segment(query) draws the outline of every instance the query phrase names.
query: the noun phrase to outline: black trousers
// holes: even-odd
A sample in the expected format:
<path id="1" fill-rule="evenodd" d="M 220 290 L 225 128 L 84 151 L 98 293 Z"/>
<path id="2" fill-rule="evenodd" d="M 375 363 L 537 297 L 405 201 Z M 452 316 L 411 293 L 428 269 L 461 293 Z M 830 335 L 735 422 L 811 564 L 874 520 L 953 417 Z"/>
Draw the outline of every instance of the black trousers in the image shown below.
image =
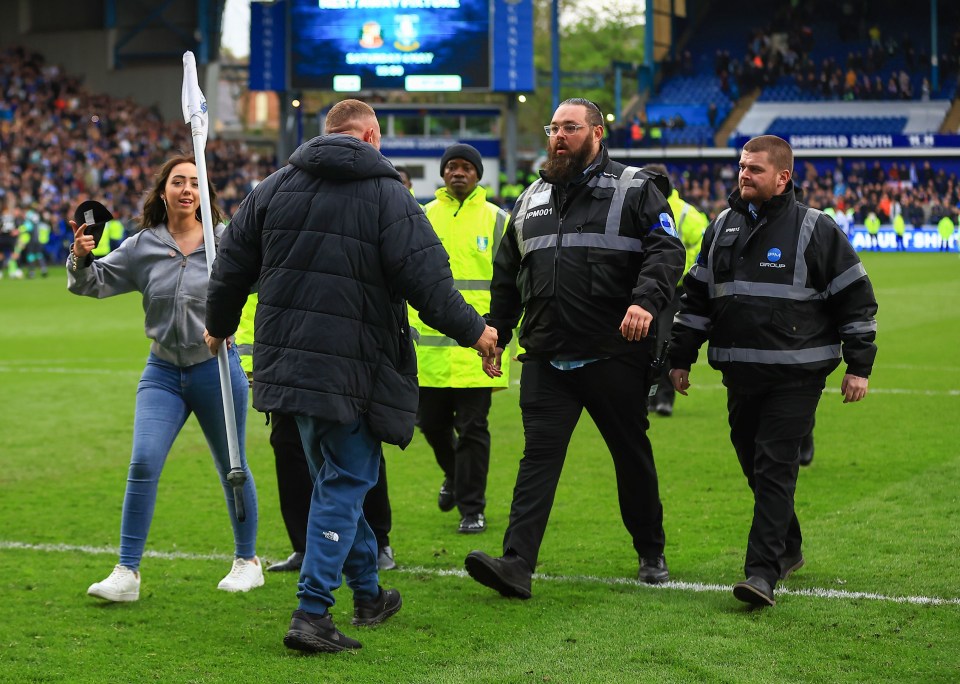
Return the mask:
<path id="1" fill-rule="evenodd" d="M 516 553 L 535 568 L 571 436 L 584 408 L 592 417 L 609 449 L 614 462 L 621 515 L 639 557 L 652 558 L 663 552 L 665 541 L 657 475 L 650 443 L 647 437 L 647 374 L 652 354 L 644 352 L 596 361 L 574 370 L 558 370 L 545 361 L 527 360 L 522 367 L 520 401 L 525 440 L 524 455 L 520 462 L 511 508 L 509 524 L 504 537 L 504 554 Z"/>
<path id="2" fill-rule="evenodd" d="M 447 480 L 453 484 L 455 500 L 461 516 L 483 513 L 485 509 L 485 493 L 489 468 L 491 441 L 488 424 L 488 416 L 491 405 L 492 388 L 439 388 L 421 387 L 417 422 Z"/>
<path id="3" fill-rule="evenodd" d="M 297 423 L 294 416 L 272 412 L 270 442 L 274 451 L 281 513 L 294 551 L 301 553 L 305 551 L 308 518 L 314 483 L 311 478 Z M 385 461 L 381 452 L 378 483 L 368 492 L 363 505 L 364 514 L 376 537 L 379 550 L 389 545 L 389 533 L 392 527 L 392 514 L 388 493 Z"/>
<path id="4" fill-rule="evenodd" d="M 794 497 L 798 475 L 801 446 L 812 438 L 815 413 L 823 388 L 821 383 L 817 385 L 784 385 L 760 392 L 728 389 L 728 406 L 731 439 L 743 472 L 754 495 L 754 515 L 749 535 L 744 570 L 746 577 L 761 576 L 774 587 L 780 576 L 780 558 L 796 554 L 801 550 L 802 540 L 801 528 L 794 510 Z"/>
<path id="5" fill-rule="evenodd" d="M 657 352 L 662 347 L 663 343 L 669 340 L 672 332 L 674 317 L 680 309 L 680 299 L 683 293 L 683 288 L 678 286 L 670 303 L 660 313 L 656 320 L 657 326 Z M 658 382 L 658 387 L 654 396 L 650 398 L 650 408 L 654 409 L 658 404 L 666 404 L 673 407 L 675 399 L 675 391 L 669 376 L 670 366 L 664 363 Z"/>

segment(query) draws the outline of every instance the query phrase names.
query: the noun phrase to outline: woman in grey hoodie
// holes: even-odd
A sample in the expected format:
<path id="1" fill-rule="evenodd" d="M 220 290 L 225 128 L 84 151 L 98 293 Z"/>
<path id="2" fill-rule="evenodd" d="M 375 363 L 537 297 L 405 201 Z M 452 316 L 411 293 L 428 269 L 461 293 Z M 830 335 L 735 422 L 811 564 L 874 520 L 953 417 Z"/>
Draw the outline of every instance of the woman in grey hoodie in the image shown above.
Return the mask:
<path id="1" fill-rule="evenodd" d="M 217 358 L 211 356 L 203 337 L 208 274 L 203 245 L 198 173 L 193 157 L 179 156 L 169 159 L 160 170 L 155 184 L 145 201 L 139 232 L 122 242 L 119 247 L 98 261 L 91 257 L 95 239 L 86 233 L 87 223 L 78 227 L 70 221 L 76 237 L 67 263 L 68 289 L 76 294 L 102 298 L 134 291 L 142 293 L 146 335 L 153 343 L 137 392 L 132 453 L 122 512 L 119 562 L 107 578 L 90 586 L 87 594 L 110 601 L 134 601 L 139 598 L 140 580 L 139 567 L 154 510 L 159 477 L 174 440 L 191 413 L 195 414 L 209 445 L 222 482 L 235 540 L 235 559 L 231 570 L 217 587 L 226 591 L 247 591 L 263 584 L 263 574 L 255 549 L 258 522 L 256 488 L 245 459 L 244 446 L 248 384 L 235 349 L 230 350 L 229 357 L 242 467 L 248 474 L 243 492 L 247 515 L 243 523 L 236 518 L 233 490 L 226 480 L 230 467 Z M 209 186 L 217 241 L 224 230 L 213 185 Z"/>

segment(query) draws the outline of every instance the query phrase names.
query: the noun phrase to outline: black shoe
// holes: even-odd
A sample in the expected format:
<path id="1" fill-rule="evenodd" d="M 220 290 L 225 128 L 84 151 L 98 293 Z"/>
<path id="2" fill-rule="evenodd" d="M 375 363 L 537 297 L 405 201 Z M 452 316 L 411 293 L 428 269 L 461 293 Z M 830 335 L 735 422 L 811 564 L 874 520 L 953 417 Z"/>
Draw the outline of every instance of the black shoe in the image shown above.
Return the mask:
<path id="1" fill-rule="evenodd" d="M 497 591 L 503 596 L 527 599 L 531 597 L 531 582 L 532 572 L 526 562 L 518 556 L 507 556 L 496 558 L 490 556 L 480 551 L 471 551 L 465 559 L 465 568 L 472 578 L 478 582 Z"/>
<path id="2" fill-rule="evenodd" d="M 389 546 L 385 546 L 379 550 L 378 557 L 378 571 L 389 571 L 397 568 L 397 565 L 394 559 L 394 554 L 392 548 Z"/>
<path id="3" fill-rule="evenodd" d="M 447 512 L 451 510 L 455 507 L 455 498 L 452 484 L 449 479 L 445 479 L 440 489 L 438 497 L 438 506 L 442 512 Z"/>
<path id="4" fill-rule="evenodd" d="M 785 580 L 794 572 L 804 566 L 805 562 L 802 552 L 799 551 L 794 554 L 786 555 L 780 559 L 780 566 L 781 570 L 780 575 L 780 580 Z"/>
<path id="5" fill-rule="evenodd" d="M 799 466 L 808 466 L 812 463 L 814 456 L 815 446 L 812 432 L 804 437 L 801 443 L 799 459 Z"/>
<path id="6" fill-rule="evenodd" d="M 465 515 L 461 520 L 458 530 L 458 533 L 467 534 L 476 534 L 485 532 L 486 528 L 485 517 L 481 512 L 480 514 Z"/>
<path id="7" fill-rule="evenodd" d="M 267 569 L 268 572 L 298 572 L 301 570 L 304 554 L 301 552 L 294 552 L 284 561 L 270 565 Z"/>
<path id="8" fill-rule="evenodd" d="M 653 558 L 641 558 L 639 562 L 638 580 L 650 584 L 659 584 L 669 581 L 669 572 L 663 553 L 658 556 Z"/>
<path id="9" fill-rule="evenodd" d="M 289 630 L 284 637 L 283 642 L 286 647 L 295 650 L 313 653 L 318 652 L 338 652 L 347 649 L 358 649 L 362 647 L 359 642 L 346 636 L 336 628 L 329 613 L 319 615 L 296 609 L 293 614 Z"/>
<path id="10" fill-rule="evenodd" d="M 758 576 L 753 576 L 734 585 L 733 592 L 734 596 L 740 601 L 759 607 L 775 606 L 776 602 L 774 598 L 774 593 L 772 588 L 766 580 Z"/>
<path id="11" fill-rule="evenodd" d="M 666 417 L 672 416 L 673 410 L 673 405 L 666 402 L 662 402 L 657 404 L 655 408 L 655 412 L 660 415 Z"/>
<path id="12" fill-rule="evenodd" d="M 358 626 L 371 626 L 379 624 L 399 611 L 402 604 L 401 596 L 397 589 L 384 590 L 379 586 L 380 592 L 376 599 L 369 601 L 354 599 L 354 616 L 351 624 Z"/>

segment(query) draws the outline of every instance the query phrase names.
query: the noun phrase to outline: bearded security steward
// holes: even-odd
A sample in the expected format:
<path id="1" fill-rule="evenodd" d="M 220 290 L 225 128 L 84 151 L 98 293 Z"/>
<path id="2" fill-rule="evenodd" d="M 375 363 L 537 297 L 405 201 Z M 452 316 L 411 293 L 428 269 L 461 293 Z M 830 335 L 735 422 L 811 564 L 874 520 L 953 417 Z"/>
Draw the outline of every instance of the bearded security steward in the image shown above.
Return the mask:
<path id="1" fill-rule="evenodd" d="M 459 347 L 455 341 L 423 323 L 412 306 L 409 313 L 411 327 L 417 334 L 418 380 L 420 388 L 418 424 L 445 476 L 437 500 L 442 512 L 457 507 L 460 513 L 459 534 L 483 533 L 486 529 L 485 496 L 491 446 L 488 418 L 493 388 L 507 388 L 509 373 L 493 379 L 484 374 L 474 352 Z M 504 211 L 486 199 L 486 190 L 478 184 L 484 172 L 481 155 L 473 146 L 457 143 L 446 149 L 441 160 L 441 173 L 445 186 L 436 191 L 436 199 L 426 205 L 425 212 L 449 257 L 455 285 L 469 305 L 479 312 L 489 311 L 493 260 L 502 237 L 508 216 Z"/>
<path id="2" fill-rule="evenodd" d="M 290 156 L 290 163 L 261 182 L 243 202 L 220 243 L 210 279 L 206 315 L 209 351 L 216 353 L 224 337 L 234 332 L 252 285 L 259 280 L 254 349 L 254 408 L 294 415 L 315 482 L 308 519 L 306 547 L 298 587 L 299 604 L 283 642 L 290 649 L 323 653 L 361 647 L 337 629 L 330 613 L 334 591 L 344 579 L 354 595 L 353 625 L 374 626 L 394 615 L 402 606 L 398 590 L 380 588 L 375 537 L 361 510 L 364 497 L 377 481 L 383 441 L 404 447 L 412 440 L 417 402 L 416 358 L 407 321 L 407 299 L 427 323 L 491 359 L 495 354 L 496 334 L 454 289 L 448 259 L 429 222 L 389 161 L 380 152 L 380 126 L 373 108 L 350 98 L 334 105 L 326 116 L 325 133 L 303 144 Z"/>
<path id="3" fill-rule="evenodd" d="M 793 507 L 803 441 L 812 432 L 815 412 L 828 375 L 844 360 L 847 368 L 840 387 L 844 403 L 860 401 L 865 396 L 876 353 L 876 302 L 872 285 L 855 250 L 834 221 L 824 213 L 803 205 L 792 180 L 793 152 L 787 141 L 766 134 L 744 144 L 739 166 L 739 189 L 730 195 L 729 206 L 707 229 L 699 257 L 684 279 L 684 293 L 671 340 L 670 376 L 676 390 L 684 396 L 690 387 L 690 369 L 701 345 L 709 340 L 708 363 L 722 373 L 727 396 L 731 440 L 755 502 L 744 567 L 745 580 L 734 585 L 734 597 L 755 606 L 773 606 L 776 583 L 804 565 L 801 529 Z"/>
<path id="4" fill-rule="evenodd" d="M 678 236 L 684 246 L 686 255 L 683 273 L 685 274 L 693 264 L 699 252 L 704 232 L 709 222 L 708 216 L 681 198 L 669 177 L 666 167 L 660 163 L 644 166 L 644 170 L 662 175 L 668 184 L 667 200 L 675 219 Z M 650 397 L 649 410 L 666 417 L 671 416 L 674 408 L 675 392 L 668 376 L 669 368 L 664 364 L 660 375 L 657 380 L 657 391 Z M 679 310 L 680 301 L 683 291 L 681 278 L 668 308 L 661 312 L 657 327 L 657 345 L 660 350 L 670 338 L 674 317 Z"/>
<path id="5" fill-rule="evenodd" d="M 575 98 L 563 101 L 545 130 L 549 140 L 548 157 L 539 179 L 521 194 L 495 260 L 488 322 L 498 330 L 498 356 L 484 361 L 484 371 L 493 378 L 503 371 L 497 363 L 519 320 L 522 367 L 520 401 L 525 440 L 501 558 L 473 550 L 464 562 L 473 579 L 507 597 L 530 598 L 533 574 L 571 435 L 584 408 L 590 414 L 611 453 L 615 467 L 621 515 L 639 559 L 639 580 L 650 583 L 666 582 L 669 575 L 663 551 L 665 542 L 656 468 L 647 434 L 647 394 L 654 351 L 653 320 L 668 306 L 683 267 L 684 253 L 669 207 L 652 174 L 610 160 L 602 142 L 604 127 L 600 109 L 587 99 Z"/>

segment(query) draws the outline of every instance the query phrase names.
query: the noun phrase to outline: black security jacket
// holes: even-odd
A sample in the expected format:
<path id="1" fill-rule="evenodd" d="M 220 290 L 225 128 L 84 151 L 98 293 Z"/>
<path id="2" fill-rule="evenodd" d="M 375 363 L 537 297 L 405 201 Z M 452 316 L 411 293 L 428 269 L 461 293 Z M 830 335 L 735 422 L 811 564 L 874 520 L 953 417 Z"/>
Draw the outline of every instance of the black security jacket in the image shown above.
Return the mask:
<path id="1" fill-rule="evenodd" d="M 547 359 L 587 359 L 617 355 L 642 348 L 652 342 L 626 342 L 618 329 L 629 305 L 638 304 L 655 316 L 671 299 L 684 265 L 684 247 L 676 235 L 668 204 L 648 173 L 610 160 L 602 147 L 598 165 L 588 176 L 563 188 L 540 179 L 524 190 L 515 207 L 494 263 L 489 323 L 498 329 L 499 346 L 504 346 L 523 315 L 518 338 L 528 356 Z"/>
<path id="2" fill-rule="evenodd" d="M 244 301 L 253 284 L 259 280 L 254 345 L 254 407 L 261 411 L 320 417 L 346 424 L 366 414 L 372 432 L 386 442 L 405 446 L 412 437 L 418 398 L 416 358 L 407 324 L 405 299 L 410 301 L 425 322 L 465 346 L 476 343 L 484 329 L 484 322 L 454 288 L 447 255 L 419 206 L 402 184 L 394 167 L 372 146 L 345 134 L 316 137 L 293 152 L 289 164 L 262 182 L 245 200 L 221 240 L 208 291 L 206 325 L 211 334 L 223 338 L 236 330 Z"/>
<path id="3" fill-rule="evenodd" d="M 672 334 L 670 361 L 673 368 L 688 369 L 697 360 L 699 346 L 709 339 L 708 359 L 712 367 L 722 370 L 725 385 L 741 389 L 759 388 L 782 382 L 820 383 L 840 364 L 841 354 L 850 374 L 868 378 L 874 364 L 877 304 L 870 281 L 859 258 L 845 235 L 828 215 L 802 205 L 791 181 L 785 192 L 764 203 L 754 219 L 737 190 L 729 198 L 729 208 L 708 226 L 697 261 L 683 280 L 684 294 Z"/>

